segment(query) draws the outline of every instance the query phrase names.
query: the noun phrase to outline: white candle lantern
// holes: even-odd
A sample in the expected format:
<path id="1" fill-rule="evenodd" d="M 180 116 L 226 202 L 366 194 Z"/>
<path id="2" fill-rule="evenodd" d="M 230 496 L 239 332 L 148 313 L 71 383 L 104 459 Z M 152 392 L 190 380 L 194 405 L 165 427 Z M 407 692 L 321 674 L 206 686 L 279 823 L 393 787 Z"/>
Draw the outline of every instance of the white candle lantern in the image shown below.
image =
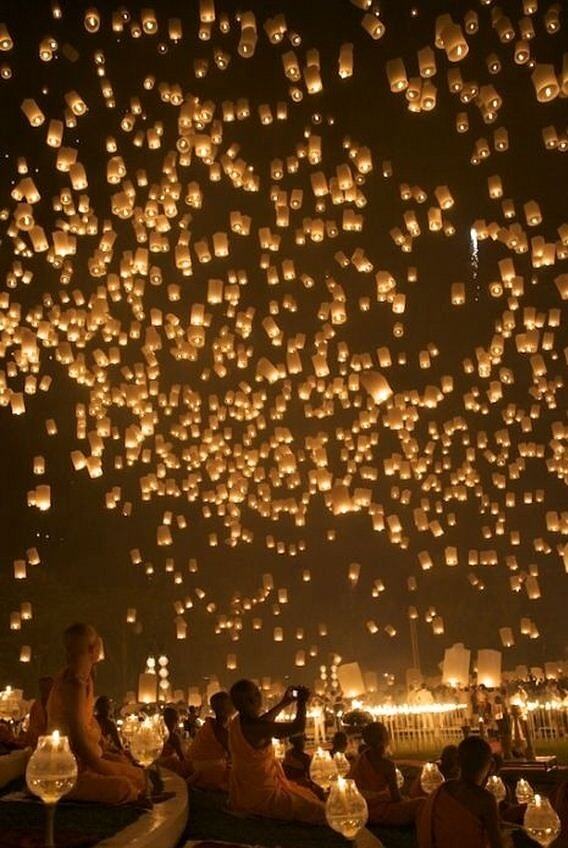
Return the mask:
<path id="1" fill-rule="evenodd" d="M 498 804 L 505 800 L 507 794 L 505 785 L 502 779 L 497 775 L 491 775 L 487 780 L 485 788 L 493 794 Z"/>
<path id="2" fill-rule="evenodd" d="M 429 762 L 424 765 L 421 773 L 420 782 L 421 787 L 426 794 L 431 795 L 444 782 L 444 778 L 436 763 Z"/>
<path id="3" fill-rule="evenodd" d="M 402 790 L 404 786 L 405 780 L 404 776 L 401 771 L 398 767 L 397 768 L 396 766 L 395 771 L 397 786 L 399 790 Z"/>
<path id="4" fill-rule="evenodd" d="M 525 778 L 520 778 L 517 782 L 515 789 L 515 796 L 518 804 L 528 804 L 533 800 L 535 793 L 530 783 Z"/>
<path id="5" fill-rule="evenodd" d="M 342 752 L 338 751 L 333 757 L 337 771 L 340 777 L 347 777 L 350 771 L 351 766 L 346 756 Z"/>
<path id="6" fill-rule="evenodd" d="M 358 833 L 365 825 L 368 819 L 368 809 L 366 801 L 358 790 L 354 780 L 338 777 L 332 786 L 325 808 L 327 822 L 332 829 L 338 832 L 347 839 L 354 840 Z"/>
<path id="7" fill-rule="evenodd" d="M 152 717 L 148 717 L 138 724 L 131 736 L 130 743 L 130 751 L 135 760 L 145 767 L 151 766 L 160 755 L 163 748 L 164 738 L 160 715 Z"/>
<path id="8" fill-rule="evenodd" d="M 312 758 L 309 771 L 311 780 L 325 790 L 329 789 L 332 781 L 338 777 L 338 769 L 335 761 L 325 749 L 318 747 Z"/>
<path id="9" fill-rule="evenodd" d="M 47 812 L 45 844 L 47 848 L 54 846 L 54 834 L 53 827 L 55 806 L 62 797 L 71 791 L 76 782 L 78 770 L 76 760 L 70 749 L 68 737 L 60 735 L 59 731 L 55 730 L 51 735 L 40 736 L 36 749 L 28 762 L 26 770 L 26 781 L 29 790 L 44 802 Z"/>
<path id="10" fill-rule="evenodd" d="M 272 740 L 272 744 L 275 758 L 281 762 L 284 760 L 285 754 L 285 743 L 281 740 L 274 738 Z"/>
<path id="11" fill-rule="evenodd" d="M 551 805 L 548 799 L 536 794 L 527 807 L 524 818 L 523 826 L 528 835 L 541 846 L 548 846 L 560 835 L 561 825 L 559 817 Z"/>

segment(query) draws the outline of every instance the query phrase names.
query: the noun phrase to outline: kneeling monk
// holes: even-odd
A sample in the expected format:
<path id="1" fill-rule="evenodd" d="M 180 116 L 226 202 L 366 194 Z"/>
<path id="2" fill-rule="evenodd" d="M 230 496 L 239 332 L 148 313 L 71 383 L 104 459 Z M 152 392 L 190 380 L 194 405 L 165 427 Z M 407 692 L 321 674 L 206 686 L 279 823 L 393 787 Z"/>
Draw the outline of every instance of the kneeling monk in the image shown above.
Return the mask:
<path id="1" fill-rule="evenodd" d="M 121 756 L 103 757 L 100 728 L 94 716 L 94 702 L 92 670 L 100 656 L 101 640 L 94 628 L 86 624 L 74 624 L 64 632 L 64 642 L 67 658 L 67 667 L 55 678 L 47 703 L 48 733 L 56 729 L 68 736 L 71 748 L 77 760 L 79 772 L 76 785 L 67 797 L 74 800 L 89 801 L 110 804 L 121 804 L 136 801 L 145 791 L 145 778 L 143 770 L 134 766 Z"/>
<path id="2" fill-rule="evenodd" d="M 489 743 L 477 736 L 469 736 L 459 744 L 458 750 L 460 777 L 442 784 L 426 801 L 417 822 L 418 842 L 420 848 L 503 848 L 497 804 L 493 795 L 482 787 L 490 771 L 492 755 Z"/>
<path id="3" fill-rule="evenodd" d="M 35 699 L 30 710 L 28 726 L 25 736 L 26 745 L 35 749 L 40 735 L 45 735 L 47 728 L 47 703 L 53 683 L 53 678 L 47 676 L 39 679 L 40 698 Z"/>
<path id="4" fill-rule="evenodd" d="M 175 706 L 167 706 L 163 712 L 163 719 L 168 732 L 168 738 L 164 744 L 162 752 L 156 765 L 169 769 L 185 779 L 192 775 L 193 770 L 188 757 L 184 750 L 184 746 L 182 740 L 179 730 L 179 717 L 178 712 Z"/>
<path id="5" fill-rule="evenodd" d="M 413 824 L 424 801 L 421 797 L 405 801 L 402 797 L 397 782 L 395 763 L 384 755 L 388 746 L 388 732 L 385 726 L 378 722 L 373 722 L 363 728 L 363 739 L 366 747 L 352 766 L 351 775 L 369 805 L 369 821 L 374 824 L 389 826 L 403 826 Z"/>
<path id="6" fill-rule="evenodd" d="M 195 737 L 188 754 L 193 770 L 190 780 L 191 785 L 203 789 L 219 790 L 227 792 L 229 788 L 229 765 L 230 757 L 229 753 L 228 724 L 234 712 L 232 701 L 227 692 L 221 691 L 214 694 L 210 700 L 210 705 L 215 717 L 207 717 Z"/>
<path id="7" fill-rule="evenodd" d="M 251 680 L 241 680 L 231 687 L 231 698 L 238 714 L 229 727 L 229 745 L 232 763 L 230 779 L 229 805 L 236 812 L 276 819 L 314 824 L 325 824 L 325 805 L 308 789 L 288 780 L 273 750 L 272 739 L 284 739 L 305 731 L 306 706 L 310 691 L 302 687 L 297 690 L 288 689 L 280 703 L 268 712 L 261 714 L 261 692 Z M 288 722 L 274 721 L 279 712 L 297 699 L 297 708 L 295 720 Z"/>

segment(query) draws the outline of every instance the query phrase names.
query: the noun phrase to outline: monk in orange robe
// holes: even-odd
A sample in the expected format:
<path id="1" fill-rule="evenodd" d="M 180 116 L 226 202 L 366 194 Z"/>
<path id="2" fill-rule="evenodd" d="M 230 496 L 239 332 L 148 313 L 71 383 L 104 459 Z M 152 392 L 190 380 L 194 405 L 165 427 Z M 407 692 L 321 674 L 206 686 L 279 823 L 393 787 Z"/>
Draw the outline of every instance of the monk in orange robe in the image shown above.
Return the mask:
<path id="1" fill-rule="evenodd" d="M 418 844 L 420 848 L 503 848 L 497 804 L 493 795 L 483 787 L 491 768 L 492 755 L 490 746 L 485 740 L 477 736 L 470 736 L 461 742 L 458 749 L 460 769 L 460 778 L 442 784 L 427 800 L 417 821 Z"/>
<path id="2" fill-rule="evenodd" d="M 445 780 L 457 779 L 460 774 L 458 756 L 458 747 L 455 745 L 448 745 L 443 748 L 439 759 L 436 763 Z M 427 793 L 422 789 L 421 782 L 421 777 L 419 774 L 413 781 L 409 790 L 409 795 L 411 798 L 422 797 L 427 797 Z"/>
<path id="3" fill-rule="evenodd" d="M 192 774 L 193 770 L 189 759 L 184 751 L 181 737 L 179 731 L 179 715 L 175 706 L 169 706 L 164 709 L 163 714 L 164 722 L 168 731 L 168 736 L 159 759 L 158 758 L 157 765 L 168 769 L 186 779 Z"/>
<path id="4" fill-rule="evenodd" d="M 310 691 L 302 687 L 295 690 L 289 688 L 278 705 L 266 713 L 261 713 L 261 692 L 251 680 L 241 680 L 231 687 L 231 698 L 238 714 L 229 726 L 229 745 L 231 756 L 231 767 L 229 797 L 229 806 L 236 812 L 287 821 L 294 821 L 317 825 L 325 824 L 325 806 L 309 789 L 288 780 L 274 752 L 272 738 L 285 739 L 305 731 L 306 707 Z M 295 720 L 287 722 L 276 721 L 276 716 L 293 701 L 297 703 Z"/>
<path id="5" fill-rule="evenodd" d="M 306 745 L 306 738 L 305 734 L 299 734 L 290 738 L 290 746 L 286 751 L 283 762 L 283 769 L 288 779 L 305 785 L 310 780 L 309 776 L 311 761 L 311 756 L 305 751 Z"/>
<path id="6" fill-rule="evenodd" d="M 552 803 L 555 810 L 559 816 L 561 823 L 561 838 L 568 839 L 568 781 L 564 781 L 555 790 L 552 797 Z"/>
<path id="7" fill-rule="evenodd" d="M 361 793 L 367 801 L 369 812 L 369 821 L 374 824 L 389 826 L 401 826 L 413 824 L 424 801 L 421 797 L 409 800 L 403 799 L 398 788 L 395 763 L 385 756 L 389 741 L 387 728 L 382 723 L 374 722 L 364 727 L 363 738 L 366 747 L 352 766 L 351 775 Z"/>
<path id="8" fill-rule="evenodd" d="M 35 699 L 30 710 L 28 726 L 25 736 L 25 742 L 29 747 L 36 748 L 39 736 L 47 734 L 47 703 L 53 684 L 53 678 L 47 676 L 39 679 L 39 685 L 40 697 Z"/>
<path id="9" fill-rule="evenodd" d="M 229 777 L 230 761 L 228 731 L 229 722 L 234 713 L 234 708 L 228 692 L 221 691 L 214 694 L 210 700 L 210 706 L 214 714 L 214 717 L 207 717 L 195 737 L 188 754 L 193 770 L 190 780 L 191 785 L 203 789 L 217 790 L 227 792 L 229 788 Z"/>
<path id="10" fill-rule="evenodd" d="M 92 671 L 101 654 L 101 640 L 94 628 L 86 624 L 74 624 L 64 632 L 64 641 L 67 658 L 67 666 L 55 679 L 47 703 L 48 733 L 56 729 L 68 736 L 71 748 L 77 760 L 79 772 L 75 787 L 67 797 L 74 800 L 89 801 L 111 804 L 122 804 L 136 801 L 145 795 L 146 784 L 144 771 L 131 764 L 121 755 L 103 755 L 101 744 L 101 731 L 94 715 L 94 700 Z"/>
<path id="11" fill-rule="evenodd" d="M 0 756 L 16 750 L 22 749 L 27 746 L 25 740 L 21 737 L 16 737 L 10 725 L 3 720 L 0 720 Z"/>

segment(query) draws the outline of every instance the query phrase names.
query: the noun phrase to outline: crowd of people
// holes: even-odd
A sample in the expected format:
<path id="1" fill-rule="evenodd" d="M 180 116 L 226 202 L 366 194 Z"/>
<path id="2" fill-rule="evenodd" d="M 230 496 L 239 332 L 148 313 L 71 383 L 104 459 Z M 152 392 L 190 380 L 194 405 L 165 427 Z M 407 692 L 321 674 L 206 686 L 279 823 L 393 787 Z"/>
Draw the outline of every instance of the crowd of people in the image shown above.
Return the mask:
<path id="1" fill-rule="evenodd" d="M 193 788 L 226 793 L 228 808 L 235 814 L 315 825 L 325 825 L 325 792 L 310 779 L 311 756 L 306 749 L 306 715 L 310 692 L 306 687 L 288 688 L 279 702 L 266 712 L 262 707 L 262 694 L 255 682 L 245 679 L 236 682 L 228 692 L 217 692 L 210 700 L 211 715 L 201 722 L 194 708 L 183 723 L 177 706 L 166 705 L 162 715 L 168 734 L 158 764 L 178 773 Z M 329 754 L 344 757 L 351 777 L 368 803 L 369 823 L 385 827 L 415 826 L 419 848 L 454 848 L 458 837 L 463 848 L 502 848 L 501 821 L 521 821 L 523 808 L 511 803 L 499 804 L 484 785 L 490 773 L 495 771 L 495 756 L 487 740 L 478 734 L 469 735 L 458 745 L 445 748 L 438 763 L 445 781 L 428 796 L 417 779 L 404 794 L 396 764 L 388 755 L 389 735 L 383 723 L 372 721 L 363 727 L 361 739 L 354 748 L 344 731 L 335 732 Z M 21 738 L 10 737 L 6 725 L 0 728 L 0 744 L 11 747 L 35 746 L 39 736 L 57 729 L 67 735 L 78 764 L 78 779 L 68 798 L 109 804 L 152 803 L 145 771 L 136 764 L 124 746 L 112 714 L 111 701 L 104 695 L 95 700 L 92 671 L 100 656 L 101 642 L 96 630 L 88 624 L 74 624 L 63 633 L 67 665 L 53 678 L 41 678 L 39 696 L 32 706 L 26 732 Z M 565 830 L 568 826 L 567 787 L 559 787 L 556 800 Z M 283 758 L 279 757 L 273 740 L 289 745 Z M 294 705 L 296 714 L 284 721 L 279 716 Z M 185 730 L 191 738 L 189 747 L 181 734 Z"/>

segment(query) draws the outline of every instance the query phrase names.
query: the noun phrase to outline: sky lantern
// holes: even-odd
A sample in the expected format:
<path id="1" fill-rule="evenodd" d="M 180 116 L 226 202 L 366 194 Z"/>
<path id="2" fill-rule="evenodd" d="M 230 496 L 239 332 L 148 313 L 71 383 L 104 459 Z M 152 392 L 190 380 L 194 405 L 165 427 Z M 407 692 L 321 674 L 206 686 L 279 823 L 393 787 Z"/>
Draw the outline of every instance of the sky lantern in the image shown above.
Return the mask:
<path id="1" fill-rule="evenodd" d="M 0 223 L 0 413 L 7 429 L 6 451 L 19 451 L 12 496 L 27 520 L 10 524 L 8 629 L 34 629 L 43 616 L 36 564 L 48 590 L 73 576 L 47 543 L 72 537 L 68 519 L 76 504 L 86 504 L 72 530 L 116 542 L 117 621 L 141 638 L 151 603 L 162 605 L 167 636 L 176 641 L 202 639 L 192 621 L 202 616 L 228 672 L 241 667 L 236 644 L 268 631 L 287 664 L 308 674 L 318 652 L 337 649 L 352 619 L 359 639 L 406 640 L 406 623 L 427 620 L 430 646 L 452 633 L 455 586 L 474 605 L 513 591 L 519 624 L 480 621 L 484 644 L 505 648 L 539 638 L 550 625 L 542 611 L 555 603 L 544 564 L 559 556 L 561 577 L 566 573 L 565 519 L 559 493 L 565 479 L 563 303 L 568 299 L 568 230 L 548 175 L 568 146 L 565 127 L 555 111 L 568 90 L 568 59 L 560 44 L 561 6 L 526 0 L 516 10 L 483 1 L 476 9 L 379 9 L 369 0 L 341 4 L 341 28 L 310 35 L 300 8 L 232 10 L 213 0 L 202 0 L 168 18 L 158 6 L 111 11 L 87 4 L 76 20 L 54 1 L 48 23 L 31 46 L 10 9 L 0 25 L 0 84 L 5 91 L 7 140 Z M 533 193 L 518 172 L 526 134 L 538 139 Z M 366 116 L 379 97 L 386 130 L 380 140 Z M 416 139 L 412 158 L 392 135 L 400 125 Z M 455 645 L 445 664 L 458 663 L 450 679 L 462 680 L 464 655 Z M 179 78 L 177 59 L 190 54 L 188 79 Z M 376 91 L 362 88 L 369 67 L 376 76 Z M 403 615 L 380 613 L 394 598 Z M 133 67 L 127 79 L 116 72 L 117 61 Z"/>

